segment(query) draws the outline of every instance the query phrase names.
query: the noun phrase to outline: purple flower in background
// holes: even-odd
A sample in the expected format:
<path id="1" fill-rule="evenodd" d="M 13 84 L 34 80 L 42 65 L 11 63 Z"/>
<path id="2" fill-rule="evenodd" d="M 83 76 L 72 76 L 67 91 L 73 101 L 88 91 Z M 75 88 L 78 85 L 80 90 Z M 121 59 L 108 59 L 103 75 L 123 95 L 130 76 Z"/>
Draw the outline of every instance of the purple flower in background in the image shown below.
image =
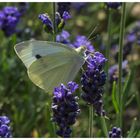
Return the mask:
<path id="1" fill-rule="evenodd" d="M 119 68 L 117 64 L 114 65 L 109 68 L 109 80 L 112 85 L 113 81 L 117 81 L 118 79 L 119 74 L 118 76 L 118 74 Z M 126 60 L 122 62 L 122 73 L 123 71 L 122 75 L 123 79 L 122 78 L 123 81 L 121 82 L 124 82 L 124 79 L 128 72 L 128 61 Z"/>
<path id="2" fill-rule="evenodd" d="M 66 86 L 62 84 L 54 89 L 54 93 L 52 107 L 53 113 L 52 120 L 57 124 L 59 128 L 56 133 L 60 136 L 63 137 L 70 137 L 72 131 L 70 127 L 70 126 L 74 124 L 78 115 L 80 111 L 79 106 L 77 102 L 78 97 L 73 95 L 73 93 L 78 87 L 78 86 L 74 81 L 73 83 L 72 81 L 67 84 L 67 88 Z"/>
<path id="3" fill-rule="evenodd" d="M 88 61 L 87 65 L 87 69 L 85 71 L 82 75 L 81 80 L 82 86 L 82 90 L 84 91 L 81 96 L 82 96 L 83 100 L 89 104 L 94 106 L 96 113 L 100 116 L 104 116 L 105 114 L 105 112 L 103 108 L 102 96 L 103 94 L 103 87 L 105 83 L 106 79 L 106 75 L 103 69 L 103 67 L 106 61 L 107 61 L 104 56 L 100 53 L 99 52 L 95 52 L 92 56 L 91 54 L 87 60 Z"/>
<path id="4" fill-rule="evenodd" d="M 48 15 L 49 14 L 39 14 L 38 18 L 40 19 L 45 26 L 45 30 L 48 32 L 51 32 L 52 34 L 53 30 L 53 24 L 51 20 Z"/>
<path id="5" fill-rule="evenodd" d="M 140 21 L 136 22 L 135 26 L 126 34 L 125 39 L 125 43 L 123 49 L 123 60 L 125 60 L 129 54 L 131 54 L 132 49 L 134 44 L 136 45 L 136 43 L 139 47 L 140 43 Z M 116 46 L 117 50 L 115 56 L 116 63 L 118 60 L 118 48 L 119 48 L 117 44 Z"/>
<path id="6" fill-rule="evenodd" d="M 5 15 L 10 16 L 16 17 L 20 17 L 20 14 L 17 7 L 7 6 L 8 7 L 4 7 L 3 11 Z M 18 19 L 17 18 L 17 20 L 18 20 Z"/>
<path id="7" fill-rule="evenodd" d="M 56 41 L 59 42 L 63 43 L 64 44 L 69 44 L 70 42 L 69 38 L 70 36 L 69 32 L 68 32 L 65 30 L 64 29 L 61 33 L 56 36 Z"/>
<path id="8" fill-rule="evenodd" d="M 71 3 L 69 2 L 59 2 L 57 3 L 58 7 L 57 11 L 60 13 L 61 17 L 63 16 L 64 11 L 69 12 L 70 10 Z"/>
<path id="9" fill-rule="evenodd" d="M 76 39 L 73 44 L 74 47 L 77 48 L 81 46 L 85 46 L 87 49 L 88 54 L 90 52 L 94 52 L 94 48 L 90 41 L 88 41 L 88 39 L 84 36 L 80 36 L 80 35 L 76 37 Z M 89 51 L 89 52 L 88 53 L 88 51 Z"/>
<path id="10" fill-rule="evenodd" d="M 0 11 L 0 30 L 2 27 L 4 22 L 5 16 L 6 15 L 2 12 L 4 11 Z"/>
<path id="11" fill-rule="evenodd" d="M 121 129 L 116 127 L 113 127 L 111 131 L 110 130 L 108 136 L 109 134 L 109 138 L 122 138 L 121 133 Z"/>
<path id="12" fill-rule="evenodd" d="M 59 12 L 56 12 L 55 18 L 56 26 L 56 33 L 59 33 L 64 28 L 66 20 L 67 20 L 72 17 L 70 15 L 67 11 L 64 11 L 63 16 L 62 14 L 62 18 Z M 53 29 L 54 29 L 52 21 L 48 15 L 47 13 L 45 14 L 39 14 L 38 18 L 41 20 L 44 25 L 44 27 L 45 31 L 49 33 L 53 33 L 54 32 Z"/>
<path id="13" fill-rule="evenodd" d="M 72 2 L 72 7 L 78 12 L 88 4 L 85 2 L 74 2 L 73 4 Z"/>
<path id="14" fill-rule="evenodd" d="M 126 35 L 126 41 L 129 43 L 134 43 L 136 39 L 136 37 L 135 32 L 130 32 L 130 33 Z"/>
<path id="15" fill-rule="evenodd" d="M 29 3 L 25 2 L 20 2 L 18 5 L 18 9 L 22 16 L 23 15 L 24 15 L 27 10 L 29 7 Z"/>
<path id="16" fill-rule="evenodd" d="M 16 7 L 9 6 L 5 6 L 7 7 L 4 7 L 2 11 L 0 13 L 0 29 L 3 30 L 6 36 L 10 36 L 14 33 L 16 32 L 16 27 L 20 19 L 21 14 L 20 13 Z"/>
<path id="17" fill-rule="evenodd" d="M 66 11 L 64 11 L 62 17 L 64 20 L 67 20 L 71 18 L 71 15 Z"/>
<path id="18" fill-rule="evenodd" d="M 0 116 L 0 138 L 8 138 L 12 137 L 11 134 L 10 128 L 9 125 L 10 121 L 8 117 L 4 116 Z"/>
<path id="19" fill-rule="evenodd" d="M 135 25 L 127 34 L 125 38 L 126 45 L 129 44 L 133 45 L 133 44 L 137 43 L 137 45 L 140 45 L 139 43 L 140 41 L 140 21 L 137 21 Z"/>
<path id="20" fill-rule="evenodd" d="M 106 2 L 105 4 L 110 8 L 115 9 L 119 8 L 122 4 L 121 2 Z"/>

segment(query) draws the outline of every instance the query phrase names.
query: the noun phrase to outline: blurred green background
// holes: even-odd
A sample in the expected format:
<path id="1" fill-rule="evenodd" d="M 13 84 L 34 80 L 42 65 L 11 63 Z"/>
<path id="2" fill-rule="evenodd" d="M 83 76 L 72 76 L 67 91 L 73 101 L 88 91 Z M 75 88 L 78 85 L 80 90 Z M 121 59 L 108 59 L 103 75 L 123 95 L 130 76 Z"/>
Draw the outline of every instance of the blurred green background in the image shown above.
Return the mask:
<path id="1" fill-rule="evenodd" d="M 15 34 L 10 37 L 5 36 L 2 30 L 0 30 L 0 115 L 6 115 L 10 118 L 13 137 L 54 137 L 54 132 L 52 123 L 50 119 L 51 117 L 51 95 L 48 95 L 43 91 L 34 85 L 29 79 L 26 72 L 26 69 L 15 53 L 13 48 L 15 44 L 25 40 L 28 40 L 33 38 L 41 40 L 47 40 L 51 41 L 52 37 L 43 30 L 42 25 L 37 16 L 41 13 L 48 13 L 52 18 L 52 3 L 30 3 L 26 13 L 22 16 L 17 28 L 23 31 L 18 34 Z M 83 35 L 87 37 L 91 32 L 94 27 L 98 25 L 97 29 L 94 34 L 96 37 L 95 39 L 91 40 L 95 48 L 99 51 L 105 54 L 105 49 L 100 48 L 102 44 L 107 45 L 107 29 L 108 17 L 107 8 L 104 3 L 86 3 L 84 7 L 77 11 L 77 10 L 73 5 L 70 11 L 72 17 L 66 24 L 64 29 L 71 33 L 70 39 L 74 40 L 77 35 Z M 134 117 L 137 117 L 137 122 L 135 126 L 134 137 L 140 137 L 140 125 L 139 121 L 140 113 L 140 75 L 139 71 L 140 67 L 138 63 L 135 67 L 135 71 L 132 71 L 133 75 L 130 82 L 131 87 L 127 94 L 128 94 L 126 101 L 127 108 L 125 108 L 123 126 L 124 124 L 124 136 L 126 137 L 132 125 Z M 76 123 L 73 127 L 73 137 L 88 137 L 88 107 L 82 99 L 79 100 L 81 111 Z M 138 21 L 140 17 L 140 3 L 127 3 L 127 11 L 126 32 L 132 28 L 136 21 Z M 111 119 L 106 119 L 109 131 L 113 126 L 116 126 L 116 115 L 114 107 L 112 101 L 111 93 L 104 93 L 104 108 L 107 112 L 107 116 Z M 112 32 L 112 42 L 118 43 L 120 17 L 121 9 L 111 11 L 113 15 L 112 23 L 111 28 L 112 26 L 111 34 Z M 99 117 L 95 116 L 94 119 L 94 127 L 93 131 L 95 137 L 104 137 L 102 129 L 102 125 Z M 136 55 L 139 59 L 140 51 L 140 46 L 134 44 L 133 49 L 133 54 L 131 54 L 132 57 Z M 18 6 L 18 3 L 0 3 L 0 10 L 5 6 Z M 79 82 L 81 72 L 77 77 L 77 83 L 81 83 Z M 75 93 L 80 97 L 80 90 Z M 114 63 L 113 58 L 109 65 L 111 65 Z M 129 68 L 131 72 L 133 66 Z M 130 62 L 130 65 L 134 62 Z"/>

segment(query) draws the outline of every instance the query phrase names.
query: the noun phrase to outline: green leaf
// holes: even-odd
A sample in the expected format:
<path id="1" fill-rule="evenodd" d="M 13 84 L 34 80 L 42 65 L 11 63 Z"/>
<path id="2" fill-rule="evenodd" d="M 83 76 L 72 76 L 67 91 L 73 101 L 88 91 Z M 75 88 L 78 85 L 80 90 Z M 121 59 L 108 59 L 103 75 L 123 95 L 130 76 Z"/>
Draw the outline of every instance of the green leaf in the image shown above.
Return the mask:
<path id="1" fill-rule="evenodd" d="M 126 106 L 127 106 L 132 102 L 136 95 L 134 94 L 131 95 L 131 96 L 127 101 L 125 105 Z"/>
<path id="2" fill-rule="evenodd" d="M 130 138 L 134 137 L 136 130 L 135 130 L 137 119 L 138 118 L 134 118 L 134 119 L 131 126 L 129 133 L 127 137 Z"/>
<path id="3" fill-rule="evenodd" d="M 124 107 L 124 106 L 128 97 L 130 91 L 132 80 L 133 82 L 134 73 L 134 69 L 132 69 L 129 74 L 127 79 L 126 80 L 123 90 L 122 101 L 123 99 L 123 109 Z"/>
<path id="4" fill-rule="evenodd" d="M 116 94 L 117 93 L 116 90 L 117 90 L 116 85 L 116 81 L 113 82 L 112 95 L 112 102 L 114 106 L 116 113 L 120 112 L 119 111 L 119 108 L 118 103 L 116 97 L 117 97 Z"/>
<path id="5" fill-rule="evenodd" d="M 105 119 L 105 117 L 103 116 L 101 116 L 100 119 L 103 132 L 105 137 L 108 137 L 108 130 L 107 125 Z"/>

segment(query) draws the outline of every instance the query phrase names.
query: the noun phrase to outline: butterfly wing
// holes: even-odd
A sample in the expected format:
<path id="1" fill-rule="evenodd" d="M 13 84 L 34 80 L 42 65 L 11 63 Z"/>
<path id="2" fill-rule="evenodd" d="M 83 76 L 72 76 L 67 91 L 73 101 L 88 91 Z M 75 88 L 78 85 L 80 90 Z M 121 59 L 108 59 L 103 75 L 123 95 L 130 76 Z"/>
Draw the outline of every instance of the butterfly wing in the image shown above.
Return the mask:
<path id="1" fill-rule="evenodd" d="M 65 84 L 70 81 L 73 80 L 80 68 L 83 64 L 85 60 L 84 59 L 83 57 L 78 54 L 75 50 L 67 46 L 60 43 L 43 41 L 37 41 L 33 40 L 35 41 L 28 41 L 18 44 L 15 46 L 15 50 L 20 59 L 21 59 L 27 68 L 29 77 L 32 81 L 35 84 L 41 88 L 48 92 L 52 92 L 53 88 L 61 83 Z"/>
<path id="2" fill-rule="evenodd" d="M 48 55 L 36 61 L 29 67 L 28 72 L 29 77 L 34 84 L 35 84 L 46 91 L 47 92 L 52 92 L 54 88 L 55 87 L 59 85 L 61 83 L 65 84 L 74 79 L 79 70 L 83 64 L 83 59 L 82 59 L 78 56 L 69 52 L 62 52 L 60 53 Z"/>
<path id="3" fill-rule="evenodd" d="M 68 51 L 68 50 L 74 53 L 76 52 L 71 48 L 67 46 L 60 43 L 44 41 L 30 40 L 31 41 L 26 41 L 18 44 L 14 46 L 15 51 L 18 56 L 22 61 L 25 64 L 26 68 L 29 68 L 30 65 L 39 58 L 50 54 L 62 52 Z"/>

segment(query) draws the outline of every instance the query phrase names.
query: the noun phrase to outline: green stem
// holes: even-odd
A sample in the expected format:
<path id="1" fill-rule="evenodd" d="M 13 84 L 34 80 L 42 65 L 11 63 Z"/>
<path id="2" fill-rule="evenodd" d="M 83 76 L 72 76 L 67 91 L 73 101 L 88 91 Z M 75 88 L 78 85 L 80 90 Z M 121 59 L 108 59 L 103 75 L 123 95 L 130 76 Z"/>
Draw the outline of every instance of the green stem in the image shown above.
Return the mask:
<path id="1" fill-rule="evenodd" d="M 122 98 L 122 68 L 123 54 L 123 43 L 124 37 L 125 27 L 126 13 L 126 3 L 123 3 L 122 6 L 122 13 L 120 27 L 120 33 L 119 38 L 120 36 L 119 41 L 119 78 L 118 82 L 119 90 L 119 103 L 120 107 L 119 114 L 119 125 L 121 129 L 122 127 L 122 114 L 123 116 L 122 107 L 122 101 L 123 103 Z"/>
<path id="2" fill-rule="evenodd" d="M 53 25 L 54 29 L 53 36 L 53 41 L 56 42 L 56 25 L 55 20 L 56 6 L 54 1 L 52 4 L 52 9 L 53 9 L 52 13 L 53 17 Z M 53 123 L 54 135 L 54 137 L 58 137 L 56 135 L 56 123 Z"/>
<path id="3" fill-rule="evenodd" d="M 135 132 L 137 123 L 137 118 L 134 118 L 134 119 L 131 126 L 129 133 L 127 137 L 130 138 L 135 137 L 133 135 L 136 131 Z"/>
<path id="4" fill-rule="evenodd" d="M 101 119 L 101 123 L 102 129 L 104 133 L 105 136 L 108 137 L 108 132 L 107 125 L 105 119 L 105 118 L 106 117 L 102 116 L 99 118 Z"/>
<path id="5" fill-rule="evenodd" d="M 106 49 L 106 57 L 108 61 L 106 63 L 106 69 L 105 70 L 107 74 L 107 80 L 108 78 L 108 73 L 110 58 L 110 53 L 109 53 L 111 45 L 111 28 L 112 20 L 111 16 L 112 18 L 112 13 L 111 9 L 108 9 L 108 28 L 107 26 L 108 30 L 107 28 L 108 34 L 108 41 Z M 107 83 L 108 83 L 108 82 L 107 81 Z"/>
<path id="6" fill-rule="evenodd" d="M 93 106 L 89 106 L 89 137 L 92 138 L 93 136 L 93 112 L 94 114 L 93 110 Z"/>
<path id="7" fill-rule="evenodd" d="M 56 5 L 54 1 L 53 3 L 53 9 L 52 7 L 53 11 L 52 10 L 53 14 L 53 25 L 54 29 L 53 36 L 53 41 L 56 42 L 56 23 L 55 19 L 56 9 Z"/>

